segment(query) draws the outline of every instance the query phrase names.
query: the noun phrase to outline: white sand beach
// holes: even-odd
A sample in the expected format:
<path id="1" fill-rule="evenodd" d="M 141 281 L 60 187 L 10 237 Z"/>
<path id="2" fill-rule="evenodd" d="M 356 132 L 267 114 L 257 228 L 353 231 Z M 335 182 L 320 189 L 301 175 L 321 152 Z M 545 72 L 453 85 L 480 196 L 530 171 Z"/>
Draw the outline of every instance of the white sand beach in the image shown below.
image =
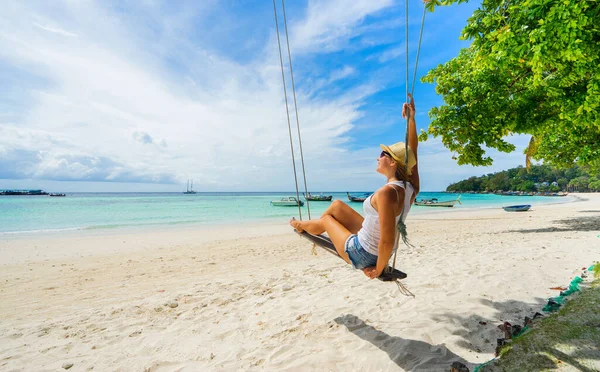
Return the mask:
<path id="1" fill-rule="evenodd" d="M 496 326 L 503 321 L 522 323 L 523 317 L 540 310 L 548 297 L 558 294 L 549 288 L 564 285 L 600 257 L 600 194 L 579 194 L 573 203 L 536 206 L 526 213 L 507 213 L 500 209 L 461 210 L 409 216 L 407 223 L 414 248 L 400 247 L 397 266 L 410 275 L 403 282 L 417 297 L 404 297 L 395 285 L 370 279 L 321 249 L 316 257 L 311 254 L 311 245 L 293 233 L 286 220 L 276 225 L 244 225 L 236 227 L 167 228 L 156 231 L 83 231 L 25 236 L 1 236 L 0 250 L 0 371 L 58 371 L 72 364 L 69 371 L 221 371 L 244 370 L 291 371 L 446 371 L 454 360 L 470 366 L 492 359 L 497 338 L 502 336 Z"/>

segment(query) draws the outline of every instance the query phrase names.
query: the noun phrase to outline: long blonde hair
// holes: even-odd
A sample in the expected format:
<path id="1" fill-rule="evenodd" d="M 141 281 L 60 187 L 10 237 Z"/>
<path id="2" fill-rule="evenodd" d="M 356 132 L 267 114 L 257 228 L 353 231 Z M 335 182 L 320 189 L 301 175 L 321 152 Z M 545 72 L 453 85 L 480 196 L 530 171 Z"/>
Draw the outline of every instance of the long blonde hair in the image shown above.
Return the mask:
<path id="1" fill-rule="evenodd" d="M 413 247 L 409 240 L 408 241 L 407 226 L 403 220 L 402 215 L 405 213 L 404 208 L 404 200 L 398 200 L 398 202 L 402 204 L 402 210 L 400 219 L 396 227 L 399 232 L 403 242 L 409 247 Z M 395 178 L 399 180 L 404 182 L 405 190 L 406 193 L 406 183 L 410 182 L 410 179 L 407 173 L 406 168 L 403 164 L 396 162 Z"/>
<path id="2" fill-rule="evenodd" d="M 395 178 L 399 180 L 400 181 L 407 182 L 411 181 L 406 171 L 406 167 L 400 163 L 396 162 L 396 165 Z"/>

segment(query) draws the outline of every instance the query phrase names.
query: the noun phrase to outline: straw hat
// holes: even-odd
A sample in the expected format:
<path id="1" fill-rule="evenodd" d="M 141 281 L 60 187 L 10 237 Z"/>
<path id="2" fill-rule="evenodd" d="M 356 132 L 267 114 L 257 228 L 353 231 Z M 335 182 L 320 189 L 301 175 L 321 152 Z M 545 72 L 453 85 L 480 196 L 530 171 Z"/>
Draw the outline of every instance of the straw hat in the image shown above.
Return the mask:
<path id="1" fill-rule="evenodd" d="M 382 150 L 390 154 L 393 160 L 403 167 L 405 166 L 405 142 L 399 142 L 388 146 L 381 144 L 380 146 Z M 417 164 L 416 159 L 414 154 L 412 150 L 408 146 L 408 167 L 407 171 L 408 175 L 412 175 L 412 168 Z"/>

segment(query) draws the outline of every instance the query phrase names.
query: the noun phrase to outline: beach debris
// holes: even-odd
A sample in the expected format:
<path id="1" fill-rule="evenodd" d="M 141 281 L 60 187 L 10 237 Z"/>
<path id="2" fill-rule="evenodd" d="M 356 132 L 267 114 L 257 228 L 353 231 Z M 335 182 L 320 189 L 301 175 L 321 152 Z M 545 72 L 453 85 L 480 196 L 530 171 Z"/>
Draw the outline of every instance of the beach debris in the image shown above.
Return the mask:
<path id="1" fill-rule="evenodd" d="M 532 319 L 528 317 L 525 317 L 525 326 L 517 325 L 518 324 L 513 325 L 506 321 L 502 324 L 496 327 L 504 333 L 504 338 L 497 338 L 497 345 L 495 351 L 495 355 L 498 356 L 502 347 L 508 343 L 514 338 L 519 336 L 528 329 L 529 329 L 528 325 L 532 323 Z"/>
<path id="2" fill-rule="evenodd" d="M 172 301 L 168 303 L 165 305 L 171 308 L 175 308 L 178 307 L 178 303 L 176 301 Z"/>
<path id="3" fill-rule="evenodd" d="M 523 326 L 517 325 L 512 325 L 508 322 L 500 320 L 504 322 L 496 328 L 504 332 L 504 338 L 498 338 L 494 356 L 498 357 L 503 347 L 511 342 L 514 338 L 518 337 L 526 332 L 532 327 L 534 326 L 534 320 L 546 316 L 539 312 L 535 312 L 531 319 L 529 316 L 525 316 Z M 547 312 L 552 312 L 558 310 L 563 303 L 567 300 L 567 296 L 580 291 L 579 285 L 582 283 L 585 272 L 580 276 L 575 277 L 571 282 L 568 287 L 555 287 L 549 289 L 556 290 L 561 290 L 560 295 L 556 297 L 548 299 L 548 302 L 542 311 Z M 495 358 L 476 367 L 474 372 L 481 371 L 481 368 L 494 361 Z M 586 270 L 591 271 L 594 269 L 594 264 Z M 563 363 L 559 359 L 557 363 Z M 600 324 L 592 326 L 600 326 Z"/>
<path id="4" fill-rule="evenodd" d="M 512 328 L 512 338 L 519 336 L 524 329 L 522 326 L 518 325 L 513 325 Z"/>
<path id="5" fill-rule="evenodd" d="M 289 285 L 286 285 L 282 287 L 282 290 L 285 291 L 289 291 L 293 289 L 293 286 Z"/>
<path id="6" fill-rule="evenodd" d="M 66 370 L 71 369 L 69 368 L 73 367 L 74 363 L 69 362 L 62 364 L 62 368 Z"/>
<path id="7" fill-rule="evenodd" d="M 456 361 L 452 363 L 451 366 L 450 372 L 469 372 L 469 370 L 467 366 L 460 362 Z"/>
<path id="8" fill-rule="evenodd" d="M 504 338 L 497 338 L 496 341 L 496 348 L 495 352 L 494 352 L 496 356 L 500 355 L 500 351 L 502 348 L 504 346 L 510 342 L 511 341 Z"/>
<path id="9" fill-rule="evenodd" d="M 496 327 L 504 333 L 504 338 L 507 339 L 511 339 L 512 337 L 512 325 L 508 322 L 504 322 L 504 323 Z"/>
<path id="10" fill-rule="evenodd" d="M 507 344 L 507 343 L 506 339 L 502 338 L 498 338 L 497 341 L 497 345 L 495 351 L 495 356 L 498 356 L 500 353 L 501 348 Z"/>
<path id="11" fill-rule="evenodd" d="M 579 275 L 573 279 L 569 285 L 565 290 L 560 292 L 559 296 L 555 297 L 549 299 L 547 304 L 542 310 L 545 312 L 552 312 L 556 311 L 563 305 L 566 300 L 566 297 L 576 292 L 580 291 L 579 285 L 584 281 Z"/>
<path id="12" fill-rule="evenodd" d="M 557 302 L 556 302 L 554 298 L 550 298 L 547 303 L 542 310 L 546 312 L 552 312 L 557 311 L 560 307 L 562 305 Z"/>
<path id="13" fill-rule="evenodd" d="M 479 321 L 479 324 L 482 325 L 487 325 L 487 322 L 483 321 Z"/>

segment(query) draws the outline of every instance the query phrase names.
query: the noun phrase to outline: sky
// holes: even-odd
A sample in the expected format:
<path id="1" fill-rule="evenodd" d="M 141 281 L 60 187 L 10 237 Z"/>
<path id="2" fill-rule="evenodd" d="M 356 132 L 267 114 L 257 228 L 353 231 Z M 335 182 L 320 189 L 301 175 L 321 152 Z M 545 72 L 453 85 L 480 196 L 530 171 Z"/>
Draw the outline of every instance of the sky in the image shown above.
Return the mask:
<path id="1" fill-rule="evenodd" d="M 55 192 L 183 191 L 191 178 L 196 191 L 292 191 L 295 185 L 273 6 L 269 0 L 175 0 L 95 1 L 91 0 L 19 1 L 4 0 L 0 18 L 0 189 L 42 189 Z M 404 141 L 406 123 L 400 115 L 406 89 L 406 46 L 408 42 L 409 79 L 412 83 L 423 9 L 422 1 L 409 0 L 409 38 L 405 36 L 406 15 L 403 0 L 298 0 L 285 3 L 306 178 L 309 191 L 373 191 L 386 181 L 375 171 L 381 145 Z M 432 68 L 456 56 L 470 42 L 458 40 L 468 18 L 481 3 L 473 2 L 439 8 L 426 15 L 414 93 L 416 102 L 418 130 L 428 128 L 428 109 L 443 103 L 432 84 L 419 83 L 419 78 Z M 439 138 L 430 138 L 418 147 L 422 191 L 438 191 L 459 180 L 524 165 L 523 151 L 530 138 L 516 135 L 508 139 L 518 150 L 509 154 L 488 151 L 495 163 L 489 167 L 458 166 Z M 301 190 L 304 186 L 281 3 L 277 3 L 297 175 Z"/>

